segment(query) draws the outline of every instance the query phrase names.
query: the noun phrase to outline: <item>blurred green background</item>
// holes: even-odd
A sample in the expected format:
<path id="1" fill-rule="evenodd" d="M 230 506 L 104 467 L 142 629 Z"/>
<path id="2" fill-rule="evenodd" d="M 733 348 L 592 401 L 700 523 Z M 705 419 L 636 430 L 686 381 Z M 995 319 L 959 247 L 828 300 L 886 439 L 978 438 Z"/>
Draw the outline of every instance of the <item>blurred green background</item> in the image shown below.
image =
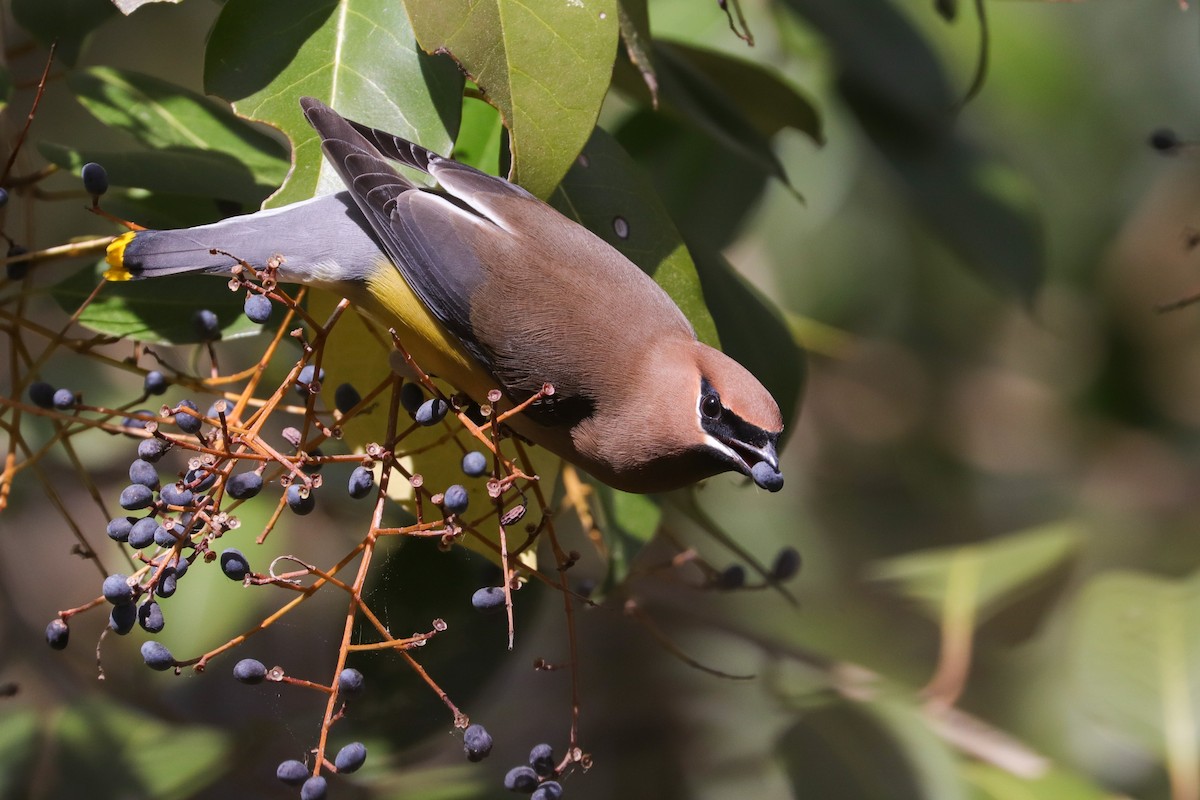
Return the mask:
<path id="1" fill-rule="evenodd" d="M 1159 315 L 1154 307 L 1200 288 L 1200 256 L 1189 247 L 1189 231 L 1200 226 L 1200 163 L 1189 149 L 1166 157 L 1147 147 L 1149 132 L 1166 125 L 1189 139 L 1200 127 L 1200 17 L 1171 0 L 1075 3 L 989 1 L 990 65 L 982 91 L 958 114 L 954 131 L 987 156 L 987 174 L 971 176 L 1036 217 L 1046 275 L 1024 301 L 988 283 L 987 253 L 1025 252 L 949 201 L 922 205 L 939 191 L 935 171 L 907 174 L 849 101 L 836 67 L 879 56 L 898 87 L 912 86 L 911 63 L 888 61 L 891 34 L 841 2 L 743 3 L 756 46 L 738 41 L 714 3 L 651 0 L 654 36 L 719 50 L 768 65 L 810 97 L 822 116 L 825 146 L 785 129 L 772 142 L 796 192 L 775 181 L 746 189 L 721 161 L 690 163 L 702 189 L 671 200 L 673 211 L 693 203 L 689 237 L 711 234 L 740 272 L 781 309 L 809 353 L 806 397 L 784 453 L 787 488 L 770 496 L 727 476 L 709 480 L 696 497 L 726 531 L 763 562 L 790 544 L 805 557 L 792 605 L 777 592 L 700 590 L 697 572 L 652 569 L 677 551 L 661 538 L 640 554 L 640 570 L 606 606 L 581 613 L 582 739 L 596 766 L 566 783 L 568 798 L 1200 798 L 1200 320 L 1194 307 Z M 148 674 L 131 641 L 106 639 L 101 683 L 91 643 L 103 620 L 80 620 L 65 654 L 44 647 L 42 628 L 55 612 L 90 597 L 96 568 L 69 553 L 74 541 L 27 473 L 0 519 L 0 681 L 20 688 L 0 703 L 0 793 L 8 797 L 292 797 L 271 766 L 312 746 L 320 711 L 310 697 L 235 684 L 223 662 L 202 676 Z M 533 659 L 567 660 L 560 603 L 551 595 L 530 603 L 513 654 L 503 651 L 503 624 L 431 602 L 480 585 L 489 568 L 465 556 L 428 554 L 438 573 L 390 563 L 373 591 L 400 631 L 424 629 L 435 614 L 471 633 L 460 645 L 425 648 L 422 662 L 458 689 L 450 694 L 496 735 L 496 751 L 483 765 L 465 765 L 449 716 L 408 671 L 376 658 L 366 670 L 374 695 L 344 723 L 373 749 L 364 772 L 333 784 L 331 797 L 408 798 L 503 797 L 499 778 L 539 740 L 563 745 L 571 698 L 566 671 L 534 672 Z M 205 37 L 221 4 L 194 0 L 107 19 L 81 51 L 80 64 L 142 70 L 201 91 Z M 278 602 L 204 574 L 170 608 L 164 642 L 187 651 L 222 641 Z M 892 3 L 939 62 L 953 98 L 966 92 L 979 54 L 979 22 L 965 5 L 949 23 L 927 2 Z M 254 656 L 319 680 L 332 662 L 341 611 L 331 601 L 252 645 Z M 24 244 L 41 247 L 113 229 L 89 215 L 75 202 L 9 206 L 3 228 Z M 54 73 L 30 136 L 99 145 L 120 138 L 85 115 Z M 0 123 L 3 142 L 14 141 L 46 55 L 13 20 L 5 2 L 5 47 L 17 89 Z M 271 541 L 277 552 L 344 548 L 350 511 L 321 509 L 331 542 L 296 529 Z M 136 391 L 134 378 L 65 362 L 45 370 L 114 397 Z M 118 492 L 131 448 L 120 442 L 83 454 L 101 485 Z M 632 597 L 670 641 L 704 666 L 754 680 L 725 680 L 681 662 L 621 608 Z M 697 526 L 673 513 L 671 531 L 719 568 L 737 560 Z M 634 145 L 629 101 L 613 98 L 601 123 Z M 821 8 L 849 23 L 851 49 L 840 49 Z M 38 270 L 47 284 L 82 267 L 78 260 Z M 28 313 L 63 320 L 50 300 L 36 297 Z M 43 162 L 27 147 L 15 172 L 29 173 Z M 98 517 L 86 532 L 94 547 L 108 547 Z M 62 482 L 67 503 L 82 503 L 82 488 Z M 48 185 L 69 191 L 72 176 L 56 175 Z M 649 174 L 671 174 L 647 152 Z"/>

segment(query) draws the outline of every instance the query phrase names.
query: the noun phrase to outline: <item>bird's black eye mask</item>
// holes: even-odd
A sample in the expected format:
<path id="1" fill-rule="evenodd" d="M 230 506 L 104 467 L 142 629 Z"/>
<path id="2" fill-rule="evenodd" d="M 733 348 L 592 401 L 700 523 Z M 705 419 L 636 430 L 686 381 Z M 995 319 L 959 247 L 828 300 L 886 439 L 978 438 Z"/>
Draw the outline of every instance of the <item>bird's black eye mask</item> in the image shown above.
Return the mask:
<path id="1" fill-rule="evenodd" d="M 706 378 L 702 377 L 697 409 L 702 430 L 724 444 L 741 442 L 757 448 L 762 448 L 772 443 L 772 434 L 765 430 L 745 420 L 723 404 L 717 391 Z"/>

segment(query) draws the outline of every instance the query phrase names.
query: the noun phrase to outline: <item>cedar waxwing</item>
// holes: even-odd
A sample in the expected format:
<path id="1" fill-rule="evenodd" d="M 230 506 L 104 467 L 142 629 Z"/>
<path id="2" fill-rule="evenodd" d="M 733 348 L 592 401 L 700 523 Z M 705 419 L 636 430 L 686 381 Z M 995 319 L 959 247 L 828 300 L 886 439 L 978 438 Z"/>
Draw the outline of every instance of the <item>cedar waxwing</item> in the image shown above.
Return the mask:
<path id="1" fill-rule="evenodd" d="M 618 489 L 636 492 L 667 491 L 728 470 L 737 470 L 772 492 L 782 487 L 776 448 L 783 424 L 777 404 L 761 383 L 735 360 L 698 341 L 687 319 L 662 288 L 612 246 L 516 185 L 441 156 L 398 137 L 349 121 L 315 99 L 303 98 L 300 106 L 323 142 L 323 153 L 349 190 L 186 230 L 128 232 L 108 246 L 109 279 L 147 278 L 184 273 L 229 273 L 236 257 L 260 268 L 273 256 L 282 256 L 278 279 L 336 292 L 396 332 L 417 363 L 478 401 L 496 387 L 516 404 L 551 383 L 555 392 L 510 422 L 515 431 Z M 439 187 L 419 186 L 401 175 L 388 159 L 429 174 Z"/>

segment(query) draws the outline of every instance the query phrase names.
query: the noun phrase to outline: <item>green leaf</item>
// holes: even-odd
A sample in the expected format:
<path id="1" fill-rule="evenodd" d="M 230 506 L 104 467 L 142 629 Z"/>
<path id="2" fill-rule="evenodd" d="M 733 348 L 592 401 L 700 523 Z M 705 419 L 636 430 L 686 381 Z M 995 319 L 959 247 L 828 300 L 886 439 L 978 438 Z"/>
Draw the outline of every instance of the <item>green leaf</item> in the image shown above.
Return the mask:
<path id="1" fill-rule="evenodd" d="M 105 166 L 112 186 L 135 187 L 157 192 L 184 194 L 234 201 L 245 206 L 257 206 L 274 187 L 259 180 L 244 163 L 225 153 L 184 148 L 139 151 L 107 152 L 89 149 L 79 150 L 49 142 L 41 142 L 38 148 L 43 157 L 67 171 L 77 174 L 85 162 L 96 162 Z"/>
<path id="2" fill-rule="evenodd" d="M 549 197 L 589 138 L 610 83 L 618 36 L 617 1 L 609 0 L 406 0 L 418 40 L 427 52 L 448 52 L 499 110 L 509 130 L 513 164 L 511 179 L 540 197 Z"/>
<path id="3" fill-rule="evenodd" d="M 43 716 L 33 709 L 8 710 L 0 719 L 0 796 L 5 798 L 25 796 L 27 787 L 36 766 L 36 756 L 39 749 L 40 730 L 39 719 Z"/>
<path id="4" fill-rule="evenodd" d="M 464 96 L 462 123 L 453 151 L 454 159 L 471 165 L 492 175 L 499 175 L 502 150 L 503 123 L 496 109 L 480 99 Z"/>
<path id="5" fill-rule="evenodd" d="M 971 787 L 971 800 L 1112 800 L 1113 795 L 1100 789 L 1080 776 L 1060 768 L 1052 768 L 1039 778 L 1023 778 L 991 765 L 978 762 L 965 762 L 961 767 L 964 778 Z"/>
<path id="6" fill-rule="evenodd" d="M 1190 773 L 1196 761 L 1196 743 L 1200 738 L 1200 571 L 1184 579 L 1170 579 L 1148 574 L 1120 571 L 1103 574 L 1090 581 L 1081 593 L 1074 611 L 1068 647 L 1066 706 L 1086 716 L 1088 725 L 1167 759 L 1169 773 L 1179 768 Z"/>
<path id="7" fill-rule="evenodd" d="M 603 533 L 608 562 L 606 577 L 592 599 L 600 600 L 623 582 L 637 554 L 653 537 L 657 531 L 663 515 L 662 509 L 648 496 L 627 493 L 614 490 L 592 479 L 590 484 L 599 504 L 600 529 Z"/>
<path id="8" fill-rule="evenodd" d="M 72 67 L 78 59 L 85 40 L 93 30 L 115 14 L 117 10 L 110 0 L 12 0 L 12 13 L 17 23 L 27 31 L 44 46 L 57 42 L 55 60 Z"/>
<path id="9" fill-rule="evenodd" d="M 317 137 L 303 117 L 298 104 L 300 96 L 316 96 L 347 117 L 410 139 L 441 153 L 449 152 L 461 109 L 462 77 L 448 59 L 427 56 L 417 47 L 403 6 L 395 0 L 230 0 L 224 6 L 210 36 L 205 61 L 205 90 L 229 100 L 239 115 L 276 126 L 293 142 L 295 167 L 282 188 L 267 204 L 277 207 L 343 188 L 337 175 L 323 162 Z"/>
<path id="10" fill-rule="evenodd" d="M 658 104 L 658 79 L 653 60 L 653 41 L 651 37 L 647 0 L 618 0 L 618 6 L 620 38 L 626 54 L 631 64 L 637 69 L 648 92 L 651 106 L 657 110 Z"/>
<path id="11" fill-rule="evenodd" d="M 228 339 L 257 334 L 263 328 L 247 319 L 242 311 L 243 297 L 229 290 L 226 282 L 211 276 L 184 276 L 171 277 L 169 282 L 150 281 L 106 282 L 100 294 L 77 318 L 80 323 L 91 329 L 104 334 L 158 344 L 185 344 L 199 341 L 191 319 L 197 309 L 209 309 L 216 313 L 221 324 L 222 337 Z M 101 276 L 104 266 L 102 262 L 94 270 L 78 270 L 51 288 L 51 294 L 67 314 L 74 313 L 103 280 Z"/>
<path id="12" fill-rule="evenodd" d="M 104 67 L 95 67 L 69 74 L 68 84 L 83 106 L 105 125 L 125 130 L 146 146 L 159 149 L 184 148 L 224 153 L 244 164 L 262 185 L 277 186 L 282 182 L 290 166 L 287 150 L 281 143 L 238 118 L 231 110 L 187 89 L 151 76 Z"/>
<path id="13" fill-rule="evenodd" d="M 716 346 L 718 341 L 716 329 L 706 305 L 694 264 L 668 214 L 628 154 L 605 132 L 597 128 L 551 200 L 552 204 L 565 215 L 580 222 L 624 254 L 652 277 L 664 288 L 692 323 L 700 340 Z"/>
<path id="14" fill-rule="evenodd" d="M 901 595 L 917 601 L 922 609 L 934 619 L 938 619 L 947 603 L 965 607 L 975 606 L 975 620 L 981 622 L 1031 591 L 1039 581 L 1074 555 L 1082 539 L 1081 533 L 1074 525 L 1063 523 L 1045 526 L 972 545 L 920 551 L 875 563 L 868 572 L 869 579 L 892 583 Z"/>
<path id="15" fill-rule="evenodd" d="M 119 787 L 123 796 L 171 800 L 193 796 L 199 789 L 220 777 L 233 750 L 229 735 L 207 727 L 170 725 L 99 697 L 73 699 L 71 706 L 63 711 L 52 726 L 57 745 L 53 772 L 58 782 L 56 797 L 94 797 L 102 787 Z M 169 745 L 172 753 L 185 754 L 164 763 L 163 748 Z"/>
<path id="16" fill-rule="evenodd" d="M 956 756 L 929 728 L 918 706 L 902 699 L 885 697 L 854 704 L 837 704 L 812 711 L 781 737 L 778 750 L 796 797 L 818 797 L 824 800 L 965 800 L 966 789 L 959 774 Z"/>

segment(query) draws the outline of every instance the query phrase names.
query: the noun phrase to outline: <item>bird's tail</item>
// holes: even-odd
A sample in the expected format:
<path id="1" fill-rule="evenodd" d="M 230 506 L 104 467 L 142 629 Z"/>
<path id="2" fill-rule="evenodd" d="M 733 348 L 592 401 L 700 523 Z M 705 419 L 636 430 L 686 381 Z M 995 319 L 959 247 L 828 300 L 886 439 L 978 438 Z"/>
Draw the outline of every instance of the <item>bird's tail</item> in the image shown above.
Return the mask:
<path id="1" fill-rule="evenodd" d="M 117 281 L 191 273 L 228 273 L 238 262 L 234 255 L 215 249 L 213 244 L 202 241 L 193 230 L 145 230 L 125 232 L 108 245 L 106 253 L 108 268 L 104 274 L 106 280 Z"/>

